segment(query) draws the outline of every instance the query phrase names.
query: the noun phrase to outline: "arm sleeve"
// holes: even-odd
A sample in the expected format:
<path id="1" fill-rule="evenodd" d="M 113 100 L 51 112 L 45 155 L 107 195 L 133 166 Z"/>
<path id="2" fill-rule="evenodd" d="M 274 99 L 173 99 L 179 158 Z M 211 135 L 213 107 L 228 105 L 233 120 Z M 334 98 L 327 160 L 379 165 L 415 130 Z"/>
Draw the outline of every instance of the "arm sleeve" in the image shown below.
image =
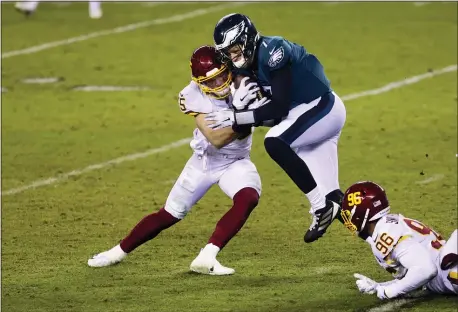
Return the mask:
<path id="1" fill-rule="evenodd" d="M 426 249 L 419 243 L 411 239 L 407 239 L 402 241 L 393 249 L 391 257 L 397 260 L 401 265 L 407 269 L 407 273 L 402 279 L 391 282 L 386 286 L 384 287 L 385 293 L 388 298 L 393 298 L 402 295 L 419 288 L 428 282 L 437 275 L 437 269 Z"/>

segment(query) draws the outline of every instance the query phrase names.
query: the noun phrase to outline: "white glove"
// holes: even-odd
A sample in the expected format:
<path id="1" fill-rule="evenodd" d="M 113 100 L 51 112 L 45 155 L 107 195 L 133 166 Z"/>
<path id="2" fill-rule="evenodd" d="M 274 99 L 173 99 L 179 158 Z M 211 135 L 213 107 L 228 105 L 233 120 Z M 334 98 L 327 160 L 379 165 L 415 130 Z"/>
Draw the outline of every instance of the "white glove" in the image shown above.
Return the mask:
<path id="1" fill-rule="evenodd" d="M 215 130 L 230 127 L 234 124 L 235 117 L 233 111 L 229 109 L 225 109 L 219 111 L 210 113 L 205 116 L 205 120 L 212 122 L 207 125 L 212 129 Z"/>
<path id="2" fill-rule="evenodd" d="M 259 88 L 255 82 L 247 83 L 249 84 L 245 85 L 246 80 L 250 79 L 248 78 L 250 77 L 244 77 L 241 81 L 239 88 L 236 90 L 233 96 L 233 100 L 232 104 L 236 109 L 237 110 L 241 110 L 246 108 L 250 101 L 256 98 L 256 94 L 259 90 Z"/>
<path id="3" fill-rule="evenodd" d="M 267 104 L 271 102 L 271 99 L 267 98 L 268 97 L 264 97 L 260 100 L 258 100 L 248 106 L 248 109 L 255 109 L 262 106 Z"/>
<path id="4" fill-rule="evenodd" d="M 372 294 L 376 293 L 379 284 L 373 280 L 363 275 L 356 273 L 355 272 L 354 277 L 357 279 L 356 284 L 360 292 L 367 294 Z"/>

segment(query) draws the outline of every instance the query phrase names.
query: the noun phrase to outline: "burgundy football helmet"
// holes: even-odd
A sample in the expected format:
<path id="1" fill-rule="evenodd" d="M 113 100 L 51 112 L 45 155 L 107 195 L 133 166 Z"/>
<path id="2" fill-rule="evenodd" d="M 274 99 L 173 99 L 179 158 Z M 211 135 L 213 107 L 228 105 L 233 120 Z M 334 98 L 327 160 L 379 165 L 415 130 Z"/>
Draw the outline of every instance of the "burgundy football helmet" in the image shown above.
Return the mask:
<path id="1" fill-rule="evenodd" d="M 341 215 L 344 221 L 344 225 L 354 234 L 359 234 L 364 230 L 368 222 L 377 220 L 389 213 L 390 209 L 389 203 L 384 189 L 379 185 L 373 182 L 367 181 L 362 181 L 352 185 L 346 190 L 342 204 Z"/>
<path id="2" fill-rule="evenodd" d="M 201 46 L 192 53 L 190 64 L 192 74 L 192 78 L 199 86 L 203 92 L 217 99 L 223 99 L 230 95 L 230 86 L 232 79 L 231 73 L 227 66 L 222 62 L 219 54 L 213 46 Z"/>

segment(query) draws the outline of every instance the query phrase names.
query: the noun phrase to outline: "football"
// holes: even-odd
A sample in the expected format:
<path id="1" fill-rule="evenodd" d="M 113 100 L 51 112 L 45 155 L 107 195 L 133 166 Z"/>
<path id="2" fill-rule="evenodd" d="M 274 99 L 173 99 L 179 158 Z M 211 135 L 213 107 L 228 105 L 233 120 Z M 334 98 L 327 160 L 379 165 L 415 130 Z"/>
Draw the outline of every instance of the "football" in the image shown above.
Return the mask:
<path id="1" fill-rule="evenodd" d="M 257 80 L 252 77 L 249 77 L 249 79 L 245 81 L 245 85 L 251 83 L 251 82 L 255 82 L 258 86 L 260 89 L 261 90 L 257 92 L 257 96 L 256 98 L 257 100 L 261 100 L 263 97 L 268 96 L 266 92 L 264 92 L 264 91 L 257 81 Z M 236 90 L 239 88 L 243 78 L 247 77 L 248 76 L 238 74 L 233 78 L 234 88 Z M 254 98 L 249 104 L 249 105 L 253 103 L 255 100 Z"/>

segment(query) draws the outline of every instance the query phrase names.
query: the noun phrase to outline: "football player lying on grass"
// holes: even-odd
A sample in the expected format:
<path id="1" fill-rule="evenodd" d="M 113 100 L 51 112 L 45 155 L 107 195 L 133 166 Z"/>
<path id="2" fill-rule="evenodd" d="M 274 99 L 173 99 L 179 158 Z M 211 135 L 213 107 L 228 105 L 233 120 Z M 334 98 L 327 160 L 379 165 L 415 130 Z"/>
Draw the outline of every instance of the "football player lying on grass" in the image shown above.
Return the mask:
<path id="1" fill-rule="evenodd" d="M 232 106 L 231 83 L 231 73 L 227 66 L 220 61 L 214 48 L 210 46 L 202 46 L 194 51 L 191 58 L 192 81 L 179 93 L 179 105 L 182 112 L 195 118 L 197 127 L 194 131 L 194 137 L 190 144 L 193 150 L 193 154 L 175 183 L 164 206 L 158 211 L 144 217 L 121 242 L 109 250 L 98 254 L 87 261 L 90 267 L 104 267 L 120 262 L 137 247 L 154 238 L 161 232 L 183 219 L 195 203 L 201 199 L 214 184 L 218 184 L 222 191 L 233 200 L 233 205 L 218 222 L 215 229 L 208 242 L 191 264 L 190 269 L 198 273 L 213 275 L 229 275 L 235 273 L 234 269 L 223 266 L 217 261 L 216 256 L 244 225 L 253 209 L 257 206 L 261 192 L 261 181 L 256 168 L 250 158 L 250 152 L 252 143 L 251 126 L 228 128 L 217 130 L 210 129 L 205 120 L 206 114 L 228 108 Z M 255 98 L 255 90 L 247 95 L 245 100 L 249 101 Z"/>
<path id="2" fill-rule="evenodd" d="M 358 273 L 354 274 L 357 287 L 362 293 L 375 294 L 381 299 L 391 299 L 408 293 L 424 286 L 433 293 L 446 294 L 458 294 L 458 230 L 454 231 L 447 242 L 436 232 L 421 222 L 413 219 L 407 218 L 400 214 L 391 214 L 388 200 L 384 189 L 375 183 L 367 181 L 354 184 L 345 192 L 341 213 L 345 226 L 352 232 L 368 242 L 379 265 L 394 275 L 394 280 L 380 283 Z"/>

